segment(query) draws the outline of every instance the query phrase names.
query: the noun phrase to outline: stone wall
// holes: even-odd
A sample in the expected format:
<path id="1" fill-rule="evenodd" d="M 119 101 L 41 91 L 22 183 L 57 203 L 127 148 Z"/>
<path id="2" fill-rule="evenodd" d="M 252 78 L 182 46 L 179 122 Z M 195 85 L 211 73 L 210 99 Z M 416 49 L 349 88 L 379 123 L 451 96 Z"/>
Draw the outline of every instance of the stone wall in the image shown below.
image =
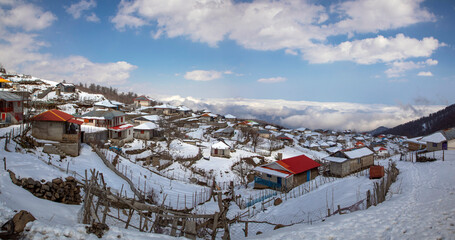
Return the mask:
<path id="1" fill-rule="evenodd" d="M 31 178 L 16 178 L 15 174 L 11 171 L 9 171 L 11 179 L 13 183 L 24 188 L 31 192 L 34 196 L 56 202 L 79 205 L 81 202 L 81 190 L 80 192 L 81 185 L 77 183 L 73 177 L 69 176 L 63 180 L 60 178 L 56 178 L 49 182 L 45 182 L 44 180 L 38 181 Z"/>

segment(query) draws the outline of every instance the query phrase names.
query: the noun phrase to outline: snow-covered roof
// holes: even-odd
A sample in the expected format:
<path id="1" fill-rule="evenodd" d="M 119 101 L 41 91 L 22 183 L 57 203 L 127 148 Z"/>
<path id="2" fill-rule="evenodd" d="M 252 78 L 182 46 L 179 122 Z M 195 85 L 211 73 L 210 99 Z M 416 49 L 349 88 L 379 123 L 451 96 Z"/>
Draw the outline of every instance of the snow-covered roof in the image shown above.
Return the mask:
<path id="1" fill-rule="evenodd" d="M 179 111 L 183 111 L 183 112 L 187 111 L 191 111 L 191 109 L 185 106 L 181 106 L 177 107 L 178 112 Z"/>
<path id="2" fill-rule="evenodd" d="M 228 114 L 224 116 L 226 119 L 236 119 L 236 116 L 229 114 Z"/>
<path id="3" fill-rule="evenodd" d="M 160 120 L 161 119 L 160 116 L 156 115 L 144 115 L 146 116 L 142 116 L 134 119 L 137 120 L 143 120 L 155 122 Z"/>
<path id="4" fill-rule="evenodd" d="M 163 105 L 158 105 L 153 107 L 153 108 L 160 109 L 177 109 L 177 107 L 167 104 L 161 104 Z"/>
<path id="5" fill-rule="evenodd" d="M 352 159 L 363 157 L 366 156 L 373 154 L 373 153 L 369 148 L 365 147 L 361 148 L 351 150 L 342 152 L 349 158 Z"/>
<path id="6" fill-rule="evenodd" d="M 97 102 L 93 105 L 98 106 L 110 108 L 115 108 L 118 106 L 113 104 L 112 105 L 111 101 L 107 100 L 102 100 L 104 101 Z"/>
<path id="7" fill-rule="evenodd" d="M 330 157 L 325 157 L 324 160 L 332 162 L 341 163 L 346 161 L 349 159 L 345 158 L 334 157 L 328 156 Z"/>
<path id="8" fill-rule="evenodd" d="M 21 101 L 21 97 L 15 94 L 8 92 L 4 91 L 0 91 L 0 99 L 6 101 Z"/>
<path id="9" fill-rule="evenodd" d="M 334 147 L 326 148 L 325 150 L 331 153 L 334 153 L 341 150 L 341 148 L 336 146 Z"/>
<path id="10" fill-rule="evenodd" d="M 295 129 L 296 131 L 303 132 L 304 132 L 308 129 L 306 128 L 303 127 Z"/>
<path id="11" fill-rule="evenodd" d="M 443 142 L 447 140 L 441 132 L 437 132 L 422 138 L 420 141 L 426 142 L 437 143 Z"/>
<path id="12" fill-rule="evenodd" d="M 252 170 L 259 172 L 272 175 L 279 177 L 285 178 L 293 174 L 289 173 L 286 173 L 274 170 L 260 166 L 257 167 Z"/>
<path id="13" fill-rule="evenodd" d="M 158 128 L 157 124 L 156 124 L 152 122 L 146 122 L 144 123 L 143 123 L 133 128 L 133 129 L 138 130 L 151 130 L 156 129 Z"/>
<path id="14" fill-rule="evenodd" d="M 220 141 L 216 143 L 211 146 L 211 148 L 218 149 L 227 149 L 231 148 L 225 143 Z"/>
<path id="15" fill-rule="evenodd" d="M 114 105 L 121 106 L 125 105 L 122 103 L 114 100 L 110 100 L 110 102 Z"/>

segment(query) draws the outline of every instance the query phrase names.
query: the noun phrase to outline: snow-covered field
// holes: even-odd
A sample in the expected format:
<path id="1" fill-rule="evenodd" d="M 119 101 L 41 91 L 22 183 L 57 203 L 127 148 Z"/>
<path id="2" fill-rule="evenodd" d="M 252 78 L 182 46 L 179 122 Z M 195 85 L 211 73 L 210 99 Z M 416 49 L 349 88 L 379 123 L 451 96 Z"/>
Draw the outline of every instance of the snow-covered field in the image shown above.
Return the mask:
<path id="1" fill-rule="evenodd" d="M 455 233 L 455 176 L 453 172 L 455 168 L 455 151 L 445 151 L 445 161 L 440 161 L 423 163 L 397 162 L 397 166 L 400 171 L 398 179 L 392 186 L 385 202 L 371 208 L 344 215 L 336 215 L 328 218 L 323 222 L 315 223 L 311 225 L 305 224 L 300 224 L 268 232 L 258 236 L 251 232 L 252 239 L 388 239 L 454 239 Z M 291 209 L 299 209 L 303 205 L 313 205 L 318 199 L 309 200 L 307 201 L 286 202 L 281 206 L 270 211 L 270 216 L 281 216 L 286 215 L 291 218 L 300 212 Z M 308 194 L 309 199 L 314 194 Z"/>
<path id="2" fill-rule="evenodd" d="M 367 175 L 354 175 L 325 182 L 319 176 L 313 183 L 312 191 L 301 195 L 286 197 L 277 193 L 284 201 L 279 206 L 267 205 L 263 210 L 260 202 L 242 210 L 232 201 L 228 214 L 229 219 L 250 210 L 250 221 L 267 222 L 286 225 L 291 223 L 296 225 L 275 230 L 273 225 L 254 223 L 249 223 L 249 238 L 269 239 L 454 239 L 455 232 L 455 151 L 445 151 L 445 161 L 423 163 L 401 162 L 398 155 L 392 157 L 400 171 L 397 181 L 392 185 L 386 201 L 377 206 L 347 214 L 326 217 L 328 207 L 333 212 L 338 204 L 345 208 L 365 198 L 365 192 L 373 187 L 374 180 L 370 180 Z M 159 142 L 153 151 L 168 150 L 173 158 L 196 156 L 201 148 L 203 157 L 190 165 L 176 161 L 160 172 L 155 168 L 134 160 L 140 157 L 150 156 L 153 152 L 149 150 L 129 158 L 120 157 L 116 168 L 130 178 L 136 188 L 149 192 L 153 189 L 156 201 L 174 209 L 194 208 L 193 196 L 199 193 L 202 203 L 210 188 L 195 184 L 194 179 L 203 182 L 213 178 L 219 183 L 235 182 L 235 194 L 247 199 L 274 191 L 252 189 L 252 183 L 247 187 L 241 185 L 239 175 L 231 168 L 244 157 L 254 157 L 256 162 L 258 154 L 252 152 L 252 145 L 244 145 L 232 152 L 230 158 L 210 157 L 210 146 L 218 140 L 204 136 L 204 129 L 200 128 L 191 134 L 191 137 L 204 140 L 195 146 L 175 139 L 167 149 L 165 142 Z M 96 239 L 95 235 L 86 235 L 84 225 L 78 224 L 79 206 L 61 204 L 37 198 L 27 191 L 13 184 L 3 166 L 0 169 L 0 224 L 9 219 L 19 210 L 29 210 L 38 220 L 28 225 L 27 239 Z M 44 154 L 41 148 L 25 151 L 12 142 L 7 147 L 9 151 L 4 151 L 5 139 L 0 138 L 0 162 L 6 157 L 7 167 L 21 177 L 31 177 L 38 180 L 50 180 L 57 177 L 75 176 L 78 180 L 82 180 L 86 170 L 95 169 L 103 174 L 107 184 L 114 192 L 122 190 L 129 196 L 134 196 L 127 183 L 108 168 L 90 146 L 83 144 L 80 156 L 60 159 L 60 156 Z M 108 239 L 163 239 L 171 237 L 157 234 L 147 234 L 122 229 L 120 225 L 111 222 L 111 228 L 103 238 Z M 272 161 L 279 152 L 286 158 L 305 154 L 317 160 L 328 155 L 321 151 L 313 151 L 295 144 L 272 152 L 264 161 Z M 193 213 L 212 213 L 219 210 L 218 203 L 211 200 L 195 207 Z M 244 239 L 244 223 L 234 223 L 230 229 L 232 239 Z M 143 149 L 149 144 L 139 139 L 129 144 L 128 149 Z M 0 129 L 0 137 L 9 133 L 14 128 L 17 134 L 18 125 Z M 106 150 L 108 160 L 112 161 L 116 154 Z M 386 166 L 390 159 L 383 159 L 379 163 Z M 442 160 L 442 152 L 437 152 L 435 156 Z M 200 175 L 192 170 L 205 173 L 209 177 Z M 234 143 L 226 139 L 227 144 Z M 255 235 L 260 231 L 262 235 Z"/>

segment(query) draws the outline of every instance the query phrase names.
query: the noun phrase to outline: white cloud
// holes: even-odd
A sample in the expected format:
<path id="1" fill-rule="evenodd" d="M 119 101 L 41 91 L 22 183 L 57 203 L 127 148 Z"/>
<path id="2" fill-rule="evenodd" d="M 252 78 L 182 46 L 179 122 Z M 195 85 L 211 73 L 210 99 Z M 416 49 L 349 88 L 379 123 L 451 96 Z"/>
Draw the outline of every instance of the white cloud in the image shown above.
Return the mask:
<path id="1" fill-rule="evenodd" d="M 435 21 L 435 16 L 424 8 L 420 7 L 420 4 L 425 0 L 406 0 L 402 1 L 388 0 L 358 0 L 356 1 L 346 1 L 332 6 L 332 13 L 337 13 L 341 16 L 345 16 L 342 20 L 331 25 L 329 25 L 329 28 L 336 32 L 343 33 L 363 33 L 376 32 L 380 30 L 396 29 L 402 27 L 404 27 L 421 22 Z"/>
<path id="2" fill-rule="evenodd" d="M 193 41 L 206 43 L 211 46 L 215 46 L 225 39 L 229 39 L 246 48 L 258 50 L 284 50 L 288 54 L 296 55 L 300 52 L 305 59 L 313 63 L 324 63 L 336 61 L 352 61 L 363 64 L 370 64 L 380 62 L 387 62 L 415 57 L 429 56 L 441 45 L 436 38 L 429 37 L 419 40 L 399 34 L 394 38 L 378 37 L 345 42 L 338 45 L 326 45 L 328 37 L 342 35 L 352 36 L 357 33 L 376 33 L 380 31 L 400 28 L 421 22 L 435 21 L 434 15 L 421 6 L 422 0 L 407 0 L 403 1 L 387 0 L 356 0 L 333 4 L 327 7 L 321 5 L 316 1 L 303 0 L 299 1 L 288 0 L 276 1 L 269 0 L 245 2 L 204 0 L 206 1 L 186 0 L 176 0 L 172 1 L 152 0 L 145 1 L 139 0 L 128 1 L 122 0 L 118 7 L 118 11 L 112 21 L 117 29 L 122 30 L 129 27 L 138 28 L 146 25 L 155 27 L 152 34 L 155 39 L 164 36 L 172 38 L 177 37 L 186 37 Z"/>
<path id="3" fill-rule="evenodd" d="M 262 78 L 257 80 L 258 82 L 265 83 L 274 83 L 283 82 L 287 80 L 286 78 L 282 77 L 274 77 L 270 78 Z"/>
<path id="4" fill-rule="evenodd" d="M 438 40 L 431 37 L 424 38 L 421 40 L 407 37 L 402 34 L 398 34 L 394 37 L 385 38 L 381 35 L 375 38 L 370 38 L 359 40 L 347 41 L 335 46 L 325 45 L 315 45 L 310 48 L 306 49 L 305 48 L 303 58 L 313 63 L 325 63 L 337 61 L 353 61 L 360 64 L 372 64 L 380 62 L 388 62 L 410 58 L 419 57 L 429 57 L 436 49 L 442 45 Z"/>
<path id="5" fill-rule="evenodd" d="M 30 31 L 39 30 L 46 28 L 52 24 L 57 18 L 55 15 L 48 11 L 44 12 L 40 8 L 35 5 L 31 4 L 25 4 L 18 1 L 10 2 L 0 3 L 0 29 L 7 27 L 20 28 L 26 31 Z M 6 5 L 8 7 L 3 8 L 2 5 L 5 6 Z"/>
<path id="6" fill-rule="evenodd" d="M 84 11 L 86 11 L 96 7 L 97 4 L 96 4 L 95 0 L 81 0 L 80 2 L 72 4 L 68 7 L 66 8 L 66 12 L 72 15 L 74 19 L 79 19 Z"/>
<path id="7" fill-rule="evenodd" d="M 129 78 L 130 72 L 137 68 L 135 66 L 126 62 L 121 61 L 109 63 L 95 63 L 84 57 L 80 56 L 74 56 L 57 58 L 47 53 L 42 49 L 49 44 L 37 39 L 39 35 L 35 33 L 31 33 L 20 31 L 21 28 L 26 31 L 37 30 L 50 26 L 56 18 L 49 12 L 44 12 L 34 5 L 30 4 L 24 5 L 15 2 L 8 5 L 9 10 L 0 8 L 0 16 L 11 16 L 13 20 L 20 17 L 17 22 L 13 23 L 9 22 L 0 22 L 6 25 L 0 25 L 0 61 L 8 71 L 14 71 L 32 75 L 43 78 L 59 81 L 64 79 L 73 82 L 90 82 L 110 84 L 116 84 L 123 83 Z M 18 29 L 6 28 L 2 29 L 3 26 L 20 28 Z M 0 2 L 0 7 L 4 6 L 4 2 Z"/>
<path id="8" fill-rule="evenodd" d="M 420 76 L 424 76 L 429 77 L 433 76 L 432 72 L 426 71 L 428 72 L 420 72 L 416 75 Z"/>
<path id="9" fill-rule="evenodd" d="M 360 131 L 367 131 L 372 130 L 380 126 L 393 127 L 443 109 L 446 106 L 440 106 L 432 105 L 428 106 L 420 105 L 415 106 L 407 105 L 396 105 L 398 106 L 375 104 L 363 104 L 340 102 L 322 102 L 252 99 L 227 98 L 225 99 L 199 99 L 191 97 L 183 98 L 179 96 L 174 96 L 170 97 L 160 97 L 160 100 L 170 102 L 174 104 L 183 104 L 193 109 L 208 109 L 215 113 L 224 114 L 232 114 L 240 118 L 253 118 L 260 119 L 292 128 L 305 127 L 313 129 L 354 129 Z"/>
<path id="10" fill-rule="evenodd" d="M 222 72 L 212 70 L 208 71 L 204 70 L 196 70 L 189 72 L 185 73 L 184 78 L 188 80 L 201 81 L 209 81 L 221 78 L 223 74 Z"/>
<path id="11" fill-rule="evenodd" d="M 287 54 L 296 56 L 297 54 L 298 56 L 298 52 L 294 50 L 290 49 L 286 49 L 285 52 Z"/>
<path id="12" fill-rule="evenodd" d="M 390 78 L 396 77 L 400 77 L 404 76 L 405 72 L 410 70 L 423 68 L 429 66 L 433 66 L 438 64 L 438 60 L 428 59 L 425 61 L 416 62 L 410 61 L 397 61 L 390 64 L 389 64 L 391 67 L 385 71 L 386 75 Z"/>
<path id="13" fill-rule="evenodd" d="M 90 22 L 100 22 L 100 20 L 95 13 L 92 13 L 86 17 L 86 20 Z"/>

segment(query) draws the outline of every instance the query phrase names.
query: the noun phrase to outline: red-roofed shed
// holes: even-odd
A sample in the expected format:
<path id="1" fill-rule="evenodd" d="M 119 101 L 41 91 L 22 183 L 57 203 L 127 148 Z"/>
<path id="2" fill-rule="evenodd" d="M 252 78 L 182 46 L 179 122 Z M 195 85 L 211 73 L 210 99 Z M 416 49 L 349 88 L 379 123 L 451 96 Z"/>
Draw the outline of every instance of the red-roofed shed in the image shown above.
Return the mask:
<path id="1" fill-rule="evenodd" d="M 260 166 L 253 169 L 259 174 L 255 178 L 255 188 L 272 188 L 284 190 L 286 191 L 291 189 L 294 187 L 311 180 L 315 178 L 319 174 L 318 169 L 320 164 L 305 155 L 301 155 L 299 156 L 293 157 Z"/>

